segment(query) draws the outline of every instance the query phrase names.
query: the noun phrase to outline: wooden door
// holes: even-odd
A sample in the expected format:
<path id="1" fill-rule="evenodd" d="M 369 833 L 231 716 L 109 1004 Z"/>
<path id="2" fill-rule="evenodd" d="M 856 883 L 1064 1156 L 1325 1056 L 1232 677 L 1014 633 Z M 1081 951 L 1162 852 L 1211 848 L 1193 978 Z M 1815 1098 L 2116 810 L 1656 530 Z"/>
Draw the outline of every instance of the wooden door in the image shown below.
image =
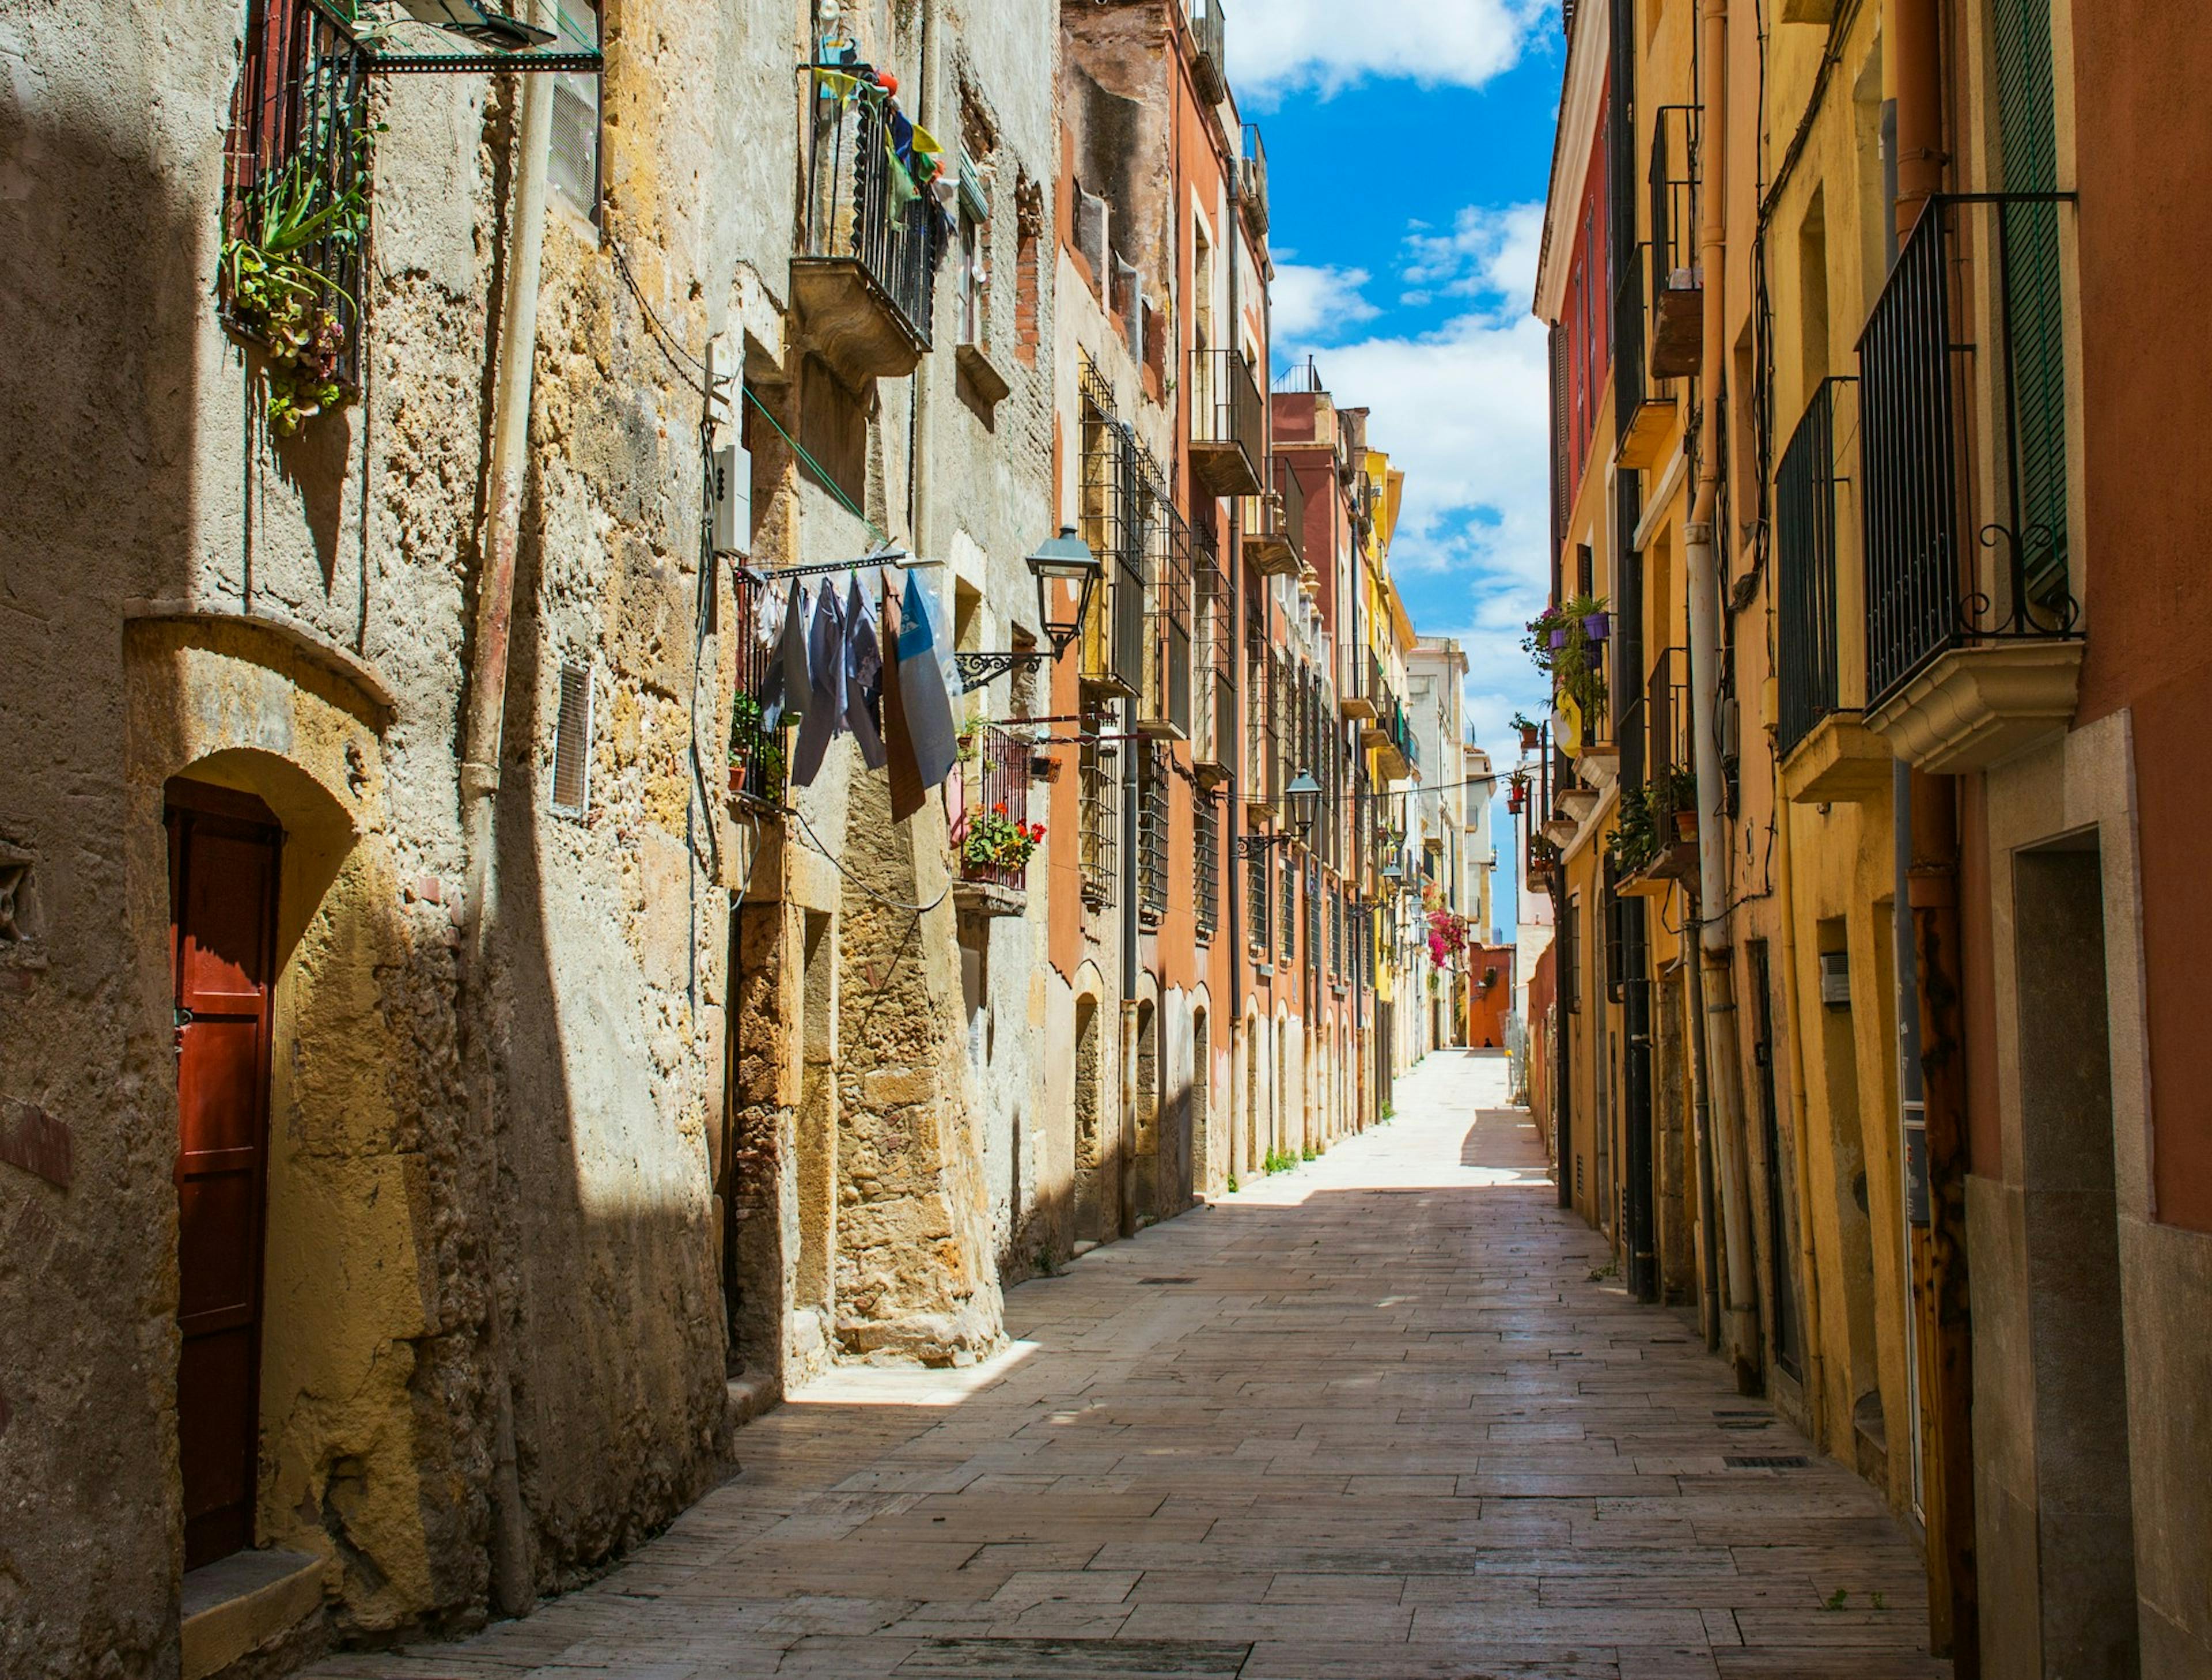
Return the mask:
<path id="1" fill-rule="evenodd" d="M 167 796 L 179 1141 L 175 1172 L 179 1203 L 179 1425 L 187 1569 L 253 1544 L 275 920 L 282 829 L 259 800 L 224 790 L 174 781 Z"/>

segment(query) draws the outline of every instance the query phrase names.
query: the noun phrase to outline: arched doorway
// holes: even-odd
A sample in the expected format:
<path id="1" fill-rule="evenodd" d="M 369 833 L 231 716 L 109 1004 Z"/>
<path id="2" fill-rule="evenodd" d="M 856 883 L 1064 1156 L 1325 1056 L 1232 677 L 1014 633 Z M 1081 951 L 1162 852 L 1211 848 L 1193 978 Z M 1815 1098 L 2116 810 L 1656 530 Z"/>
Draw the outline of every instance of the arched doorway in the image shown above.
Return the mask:
<path id="1" fill-rule="evenodd" d="M 1210 1129 L 1212 1066 L 1208 1013 L 1202 1006 L 1194 1012 L 1192 1031 L 1192 1065 L 1189 1100 L 1190 1131 L 1191 1195 L 1212 1189 L 1216 1180 Z"/>
<path id="2" fill-rule="evenodd" d="M 1131 1102 L 1135 1141 L 1129 1206 L 1136 1219 L 1158 1219 L 1163 1212 L 1164 1139 L 1162 1135 L 1161 1062 L 1158 1052 L 1158 1010 L 1148 998 L 1137 1005 L 1134 1075 Z"/>
<path id="3" fill-rule="evenodd" d="M 1075 1234 L 1078 1240 L 1097 1242 L 1108 1237 L 1103 1189 L 1103 1049 L 1097 998 L 1086 995 L 1077 1000 L 1075 1034 Z"/>

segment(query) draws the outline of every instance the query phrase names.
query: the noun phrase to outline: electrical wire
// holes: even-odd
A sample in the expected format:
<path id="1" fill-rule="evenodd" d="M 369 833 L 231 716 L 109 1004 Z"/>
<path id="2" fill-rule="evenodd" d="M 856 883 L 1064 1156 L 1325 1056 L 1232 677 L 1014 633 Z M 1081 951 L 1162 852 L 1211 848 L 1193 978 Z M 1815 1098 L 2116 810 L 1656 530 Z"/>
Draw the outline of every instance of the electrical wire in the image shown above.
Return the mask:
<path id="1" fill-rule="evenodd" d="M 803 813 L 794 807 L 782 807 L 785 814 L 795 819 L 805 831 L 802 844 L 828 860 L 849 885 L 866 897 L 885 907 L 914 915 L 917 928 L 921 919 L 945 903 L 951 892 L 950 883 L 935 898 L 925 904 L 913 904 L 889 898 L 855 877 L 819 837 Z"/>

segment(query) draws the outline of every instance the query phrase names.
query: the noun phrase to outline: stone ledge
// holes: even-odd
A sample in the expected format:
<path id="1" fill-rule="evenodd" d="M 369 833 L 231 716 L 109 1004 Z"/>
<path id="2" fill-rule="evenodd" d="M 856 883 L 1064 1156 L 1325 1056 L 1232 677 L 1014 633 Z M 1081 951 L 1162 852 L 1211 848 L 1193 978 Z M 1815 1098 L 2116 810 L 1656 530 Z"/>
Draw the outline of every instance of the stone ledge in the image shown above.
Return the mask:
<path id="1" fill-rule="evenodd" d="M 1823 719 L 1791 752 L 1780 766 L 1784 793 L 1790 802 L 1812 805 L 1873 802 L 1892 791 L 1895 757 L 1887 739 L 1866 727 L 1856 714 L 1834 713 Z"/>
<path id="2" fill-rule="evenodd" d="M 307 1554 L 275 1549 L 240 1552 L 185 1573 L 182 1583 L 180 1680 L 204 1680 L 256 1650 L 283 1639 L 305 1622 L 321 1616 L 324 1560 Z"/>
<path id="3" fill-rule="evenodd" d="M 2021 641 L 1950 649 L 1866 717 L 1867 725 L 1916 768 L 1931 775 L 1960 775 L 1995 767 L 2065 732 L 2077 710 L 2080 669 L 2086 648 L 2082 641 Z"/>

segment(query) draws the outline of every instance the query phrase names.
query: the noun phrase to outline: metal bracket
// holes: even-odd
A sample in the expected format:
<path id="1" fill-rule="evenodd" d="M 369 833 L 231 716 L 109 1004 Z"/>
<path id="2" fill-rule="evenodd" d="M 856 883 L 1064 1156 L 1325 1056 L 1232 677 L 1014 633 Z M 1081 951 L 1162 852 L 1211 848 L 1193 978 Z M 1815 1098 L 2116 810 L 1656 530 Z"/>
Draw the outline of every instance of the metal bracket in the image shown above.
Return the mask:
<path id="1" fill-rule="evenodd" d="M 981 690 L 999 677 L 1019 670 L 1031 673 L 1052 663 L 1054 656 L 1049 652 L 1041 649 L 1024 652 L 956 653 L 955 660 L 963 694 Z"/>

